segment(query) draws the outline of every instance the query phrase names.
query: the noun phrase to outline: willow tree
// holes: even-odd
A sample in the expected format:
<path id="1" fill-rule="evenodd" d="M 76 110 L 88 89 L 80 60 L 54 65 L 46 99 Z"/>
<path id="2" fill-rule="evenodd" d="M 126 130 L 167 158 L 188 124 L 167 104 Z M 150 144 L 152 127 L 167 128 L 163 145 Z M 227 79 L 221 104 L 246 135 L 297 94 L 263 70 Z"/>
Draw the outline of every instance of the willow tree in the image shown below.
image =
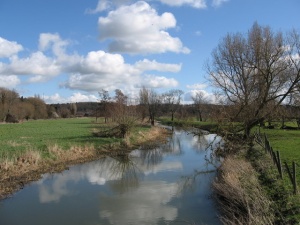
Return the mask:
<path id="1" fill-rule="evenodd" d="M 212 60 L 207 65 L 207 71 L 210 76 L 211 82 L 217 89 L 227 100 L 229 105 L 234 109 L 230 117 L 234 120 L 243 122 L 243 126 L 245 137 L 249 136 L 251 128 L 266 117 L 288 97 L 295 89 L 300 79 L 300 43 L 299 34 L 293 31 L 285 35 L 280 32 L 273 32 L 271 28 L 267 26 L 261 26 L 256 23 L 254 23 L 251 29 L 245 34 L 238 33 L 234 34 L 227 34 L 212 53 Z"/>

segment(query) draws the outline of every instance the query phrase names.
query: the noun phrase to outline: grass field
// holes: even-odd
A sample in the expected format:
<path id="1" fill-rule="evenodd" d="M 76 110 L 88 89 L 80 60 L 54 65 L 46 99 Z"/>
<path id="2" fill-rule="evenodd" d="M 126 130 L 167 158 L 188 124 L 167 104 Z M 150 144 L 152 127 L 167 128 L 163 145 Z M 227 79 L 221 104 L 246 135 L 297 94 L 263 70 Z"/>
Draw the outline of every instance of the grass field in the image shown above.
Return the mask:
<path id="1" fill-rule="evenodd" d="M 119 139 L 113 138 L 101 138 L 93 136 L 92 133 L 93 129 L 98 129 L 106 125 L 102 123 L 101 124 L 93 122 L 94 118 L 74 118 L 70 119 L 42 120 L 32 120 L 21 123 L 13 124 L 0 124 L 0 158 L 8 158 L 17 156 L 28 150 L 32 150 L 41 152 L 43 156 L 47 156 L 48 153 L 47 148 L 50 146 L 57 145 L 63 149 L 68 149 L 72 146 L 82 146 L 88 144 L 93 144 L 95 147 L 119 141 Z"/>
<path id="2" fill-rule="evenodd" d="M 280 129 L 280 124 L 275 124 L 275 128 L 273 129 L 260 129 L 261 134 L 266 134 L 274 151 L 279 151 L 283 162 L 287 161 L 290 165 L 294 160 L 298 165 L 300 167 L 300 130 L 298 130 Z M 292 127 L 297 128 L 297 124 L 294 122 L 290 122 L 286 124 L 290 127 Z M 298 176 L 300 179 L 300 168 L 298 170 Z M 256 130 L 259 128 L 255 128 Z"/>

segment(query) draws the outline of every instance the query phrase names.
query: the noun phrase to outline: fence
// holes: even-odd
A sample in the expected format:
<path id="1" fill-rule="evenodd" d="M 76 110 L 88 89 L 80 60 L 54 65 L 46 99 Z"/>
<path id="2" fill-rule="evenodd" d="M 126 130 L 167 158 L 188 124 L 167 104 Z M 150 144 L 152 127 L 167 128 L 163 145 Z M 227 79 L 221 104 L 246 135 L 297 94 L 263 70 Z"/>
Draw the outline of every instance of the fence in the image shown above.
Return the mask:
<path id="1" fill-rule="evenodd" d="M 266 134 L 263 135 L 264 139 L 259 132 L 255 132 L 254 134 L 256 142 L 260 145 L 265 149 L 266 153 L 269 153 L 273 161 L 273 162 L 277 168 L 280 178 L 283 179 L 283 175 L 282 162 L 281 160 L 279 151 L 277 151 L 275 152 L 271 146 Z M 292 164 L 292 168 L 291 170 L 287 163 L 288 162 L 284 162 L 284 165 L 289 177 L 290 182 L 291 181 L 293 188 L 293 193 L 296 194 L 297 194 L 297 190 L 296 173 L 296 164 L 294 161 Z"/>

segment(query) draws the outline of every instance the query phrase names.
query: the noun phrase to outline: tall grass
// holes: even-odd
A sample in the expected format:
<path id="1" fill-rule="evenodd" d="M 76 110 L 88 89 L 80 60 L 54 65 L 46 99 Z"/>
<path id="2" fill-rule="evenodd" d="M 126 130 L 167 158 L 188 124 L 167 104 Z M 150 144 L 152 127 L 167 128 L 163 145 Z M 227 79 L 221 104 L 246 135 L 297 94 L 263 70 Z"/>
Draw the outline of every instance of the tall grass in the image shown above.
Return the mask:
<path id="1" fill-rule="evenodd" d="M 266 196 L 260 185 L 255 170 L 248 161 L 231 157 L 226 157 L 219 170 L 218 179 L 213 183 L 213 187 L 222 212 L 222 216 L 221 219 L 224 224 L 233 225 L 262 225 L 273 224 L 274 218 L 271 207 L 272 203 Z"/>

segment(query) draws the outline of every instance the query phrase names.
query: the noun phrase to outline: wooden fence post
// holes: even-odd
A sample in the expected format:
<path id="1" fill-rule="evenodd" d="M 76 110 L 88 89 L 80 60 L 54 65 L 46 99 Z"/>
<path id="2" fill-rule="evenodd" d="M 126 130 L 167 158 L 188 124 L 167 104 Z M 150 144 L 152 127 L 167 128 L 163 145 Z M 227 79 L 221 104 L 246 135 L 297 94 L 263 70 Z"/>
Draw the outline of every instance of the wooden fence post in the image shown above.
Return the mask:
<path id="1" fill-rule="evenodd" d="M 279 151 L 275 152 L 277 153 L 277 157 L 276 162 L 279 173 L 281 179 L 283 179 L 282 169 L 281 158 L 280 160 L 280 155 Z"/>
<path id="2" fill-rule="evenodd" d="M 296 174 L 296 164 L 293 160 L 293 180 L 294 194 L 297 194 L 297 189 Z"/>
<path id="3" fill-rule="evenodd" d="M 290 170 L 288 166 L 287 162 L 285 162 L 285 166 L 287 170 L 290 180 L 293 186 L 294 191 L 292 192 L 295 194 L 297 194 L 297 190 L 296 175 L 296 164 L 297 163 L 293 162 L 293 168 L 292 173 Z"/>

